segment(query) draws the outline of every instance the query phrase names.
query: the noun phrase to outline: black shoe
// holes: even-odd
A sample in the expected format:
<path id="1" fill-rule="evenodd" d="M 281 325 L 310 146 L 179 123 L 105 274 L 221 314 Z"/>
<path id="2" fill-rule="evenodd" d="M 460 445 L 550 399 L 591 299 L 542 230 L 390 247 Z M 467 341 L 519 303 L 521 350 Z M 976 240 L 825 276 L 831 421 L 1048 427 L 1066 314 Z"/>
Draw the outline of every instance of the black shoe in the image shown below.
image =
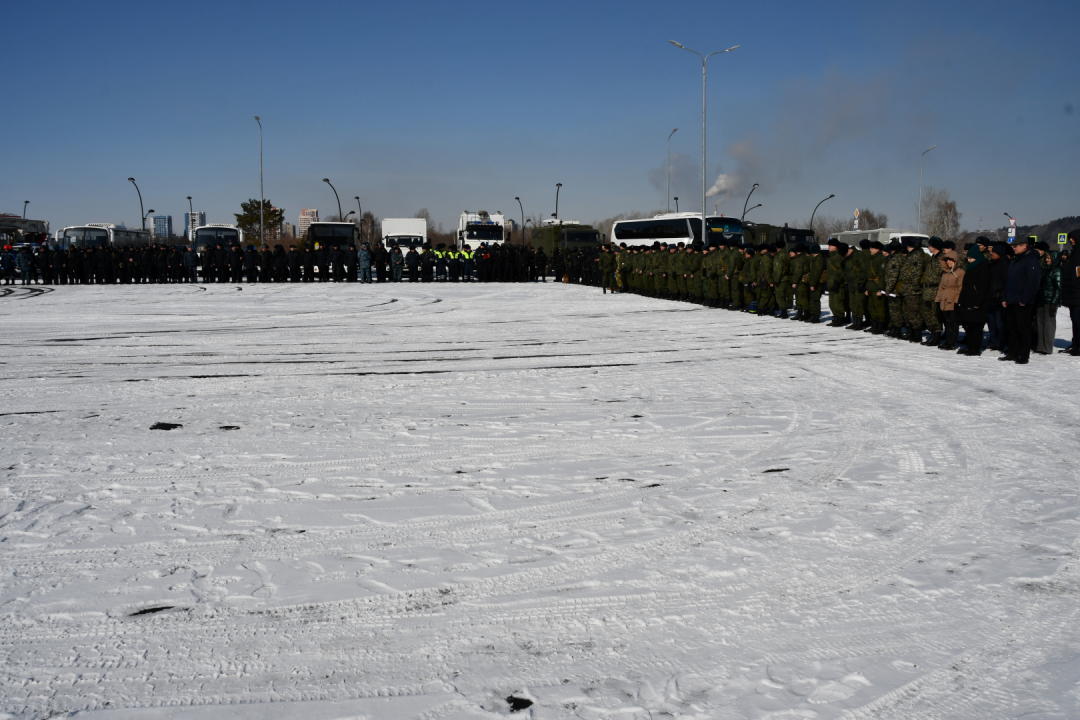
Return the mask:
<path id="1" fill-rule="evenodd" d="M 1015 363 L 1021 365 L 1030 363 L 1028 358 L 1019 358 L 1015 360 Z"/>
<path id="2" fill-rule="evenodd" d="M 946 342 L 940 344 L 937 346 L 939 350 L 947 351 L 951 351 L 956 349 L 956 345 Z"/>
<path id="3" fill-rule="evenodd" d="M 1019 359 L 1014 355 L 1007 354 L 998 358 L 999 361 L 1010 362 L 1015 362 Z"/>
<path id="4" fill-rule="evenodd" d="M 1050 355 L 1051 353 L 1039 350 L 1035 350 L 1034 352 L 1039 355 Z"/>
<path id="5" fill-rule="evenodd" d="M 932 332 L 927 340 L 923 344 L 929 347 L 933 347 L 939 345 L 941 341 L 941 334 L 937 332 Z"/>

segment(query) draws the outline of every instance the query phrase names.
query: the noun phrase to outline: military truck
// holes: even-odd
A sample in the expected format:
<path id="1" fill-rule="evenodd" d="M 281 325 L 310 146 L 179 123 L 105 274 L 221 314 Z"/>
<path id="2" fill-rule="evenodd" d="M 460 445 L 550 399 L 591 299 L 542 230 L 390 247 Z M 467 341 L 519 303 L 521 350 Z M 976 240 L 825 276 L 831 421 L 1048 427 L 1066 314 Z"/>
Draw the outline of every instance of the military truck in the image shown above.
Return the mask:
<path id="1" fill-rule="evenodd" d="M 746 243 L 753 246 L 759 246 L 766 243 L 774 243 L 778 240 L 784 240 L 787 247 L 791 247 L 798 244 L 809 244 L 817 242 L 815 234 L 812 230 L 791 228 L 786 223 L 783 227 L 759 223 L 743 222 L 743 236 Z"/>
<path id="2" fill-rule="evenodd" d="M 576 221 L 567 221 L 545 220 L 542 227 L 533 229 L 530 242 L 533 251 L 543 248 L 546 255 L 551 256 L 556 249 L 563 250 L 579 249 L 584 250 L 591 250 L 597 248 L 600 244 L 601 240 L 599 231 L 588 225 L 581 224 Z"/>

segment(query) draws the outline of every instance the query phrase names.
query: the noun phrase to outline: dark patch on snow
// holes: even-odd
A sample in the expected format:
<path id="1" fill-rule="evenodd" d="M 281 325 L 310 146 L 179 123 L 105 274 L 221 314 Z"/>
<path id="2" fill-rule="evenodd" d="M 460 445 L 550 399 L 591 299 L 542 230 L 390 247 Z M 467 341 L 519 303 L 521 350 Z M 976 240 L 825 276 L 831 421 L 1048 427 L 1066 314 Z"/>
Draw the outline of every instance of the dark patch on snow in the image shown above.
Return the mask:
<path id="1" fill-rule="evenodd" d="M 60 411 L 27 411 L 25 412 L 20 412 L 0 413 L 0 417 L 4 416 L 25 415 L 48 414 L 62 412 Z"/>
<path id="2" fill-rule="evenodd" d="M 127 379 L 123 381 L 126 382 L 146 382 L 150 380 L 148 379 Z"/>
<path id="3" fill-rule="evenodd" d="M 632 414 L 631 418 L 641 418 L 644 416 L 640 415 L 635 415 L 637 414 L 633 415 Z"/>
<path id="4" fill-rule="evenodd" d="M 157 422 L 149 428 L 152 430 L 163 430 L 167 431 L 183 427 L 182 424 L 161 422 Z"/>
<path id="5" fill-rule="evenodd" d="M 619 478 L 619 481 L 635 482 L 635 479 L 631 478 Z"/>
<path id="6" fill-rule="evenodd" d="M 521 698 L 511 695 L 506 698 L 506 700 L 510 707 L 511 712 L 519 712 L 526 709 L 532 705 L 533 705 L 533 701 L 526 698 Z"/>
<path id="7" fill-rule="evenodd" d="M 219 429 L 227 431 L 240 429 L 240 426 L 232 425 L 222 425 L 224 426 L 219 426 Z"/>
<path id="8" fill-rule="evenodd" d="M 455 473 L 458 474 L 465 474 L 466 471 L 456 470 Z"/>
<path id="9" fill-rule="evenodd" d="M 646 488 L 652 488 L 659 487 L 662 485 L 659 483 L 655 483 L 644 486 Z"/>
<path id="10" fill-rule="evenodd" d="M 768 469 L 763 471 L 763 473 L 770 473 L 785 472 L 791 469 L 789 468 L 774 468 Z"/>
<path id="11" fill-rule="evenodd" d="M 176 606 L 155 606 L 153 607 L 145 608 L 130 614 L 129 617 L 133 617 L 152 614 L 172 609 Z"/>

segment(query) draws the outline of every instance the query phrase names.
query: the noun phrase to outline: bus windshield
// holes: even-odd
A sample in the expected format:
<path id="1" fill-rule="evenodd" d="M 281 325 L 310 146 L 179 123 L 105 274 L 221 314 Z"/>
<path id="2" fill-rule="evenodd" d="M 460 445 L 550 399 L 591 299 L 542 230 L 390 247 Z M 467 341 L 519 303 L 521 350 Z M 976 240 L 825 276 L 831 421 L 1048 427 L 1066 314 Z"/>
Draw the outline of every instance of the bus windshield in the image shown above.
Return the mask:
<path id="1" fill-rule="evenodd" d="M 312 238 L 316 239 L 329 238 L 353 238 L 356 231 L 356 226 L 351 224 L 337 224 L 333 225 L 327 224 L 312 224 L 309 228 L 309 232 Z"/>
<path id="2" fill-rule="evenodd" d="M 68 246 L 73 245 L 83 247 L 104 247 L 108 245 L 108 233 L 106 230 L 93 228 L 73 228 L 64 230 L 63 235 L 63 245 Z"/>
<path id="3" fill-rule="evenodd" d="M 468 224 L 465 230 L 465 238 L 469 240 L 490 241 L 503 241 L 503 228 L 498 225 L 482 225 Z"/>
<path id="4" fill-rule="evenodd" d="M 237 230 L 232 228 L 201 228 L 196 231 L 196 244 L 201 245 L 215 245 L 220 244 L 224 246 L 235 245 L 239 245 L 239 234 Z"/>

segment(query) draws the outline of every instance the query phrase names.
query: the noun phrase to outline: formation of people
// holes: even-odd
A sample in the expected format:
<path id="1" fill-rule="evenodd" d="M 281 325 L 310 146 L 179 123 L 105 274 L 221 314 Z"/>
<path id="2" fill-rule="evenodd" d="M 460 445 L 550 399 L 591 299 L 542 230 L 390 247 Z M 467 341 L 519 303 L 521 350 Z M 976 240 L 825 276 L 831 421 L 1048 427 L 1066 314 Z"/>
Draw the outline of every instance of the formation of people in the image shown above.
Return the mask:
<path id="1" fill-rule="evenodd" d="M 596 260 L 603 292 L 629 292 L 753 314 L 759 317 L 821 323 L 824 296 L 832 318 L 828 324 L 977 357 L 984 351 L 984 328 L 989 328 L 988 349 L 1002 352 L 1001 360 L 1028 364 L 1031 351 L 1045 356 L 1054 352 L 1057 309 L 1064 304 L 1070 311 L 1074 344 L 1062 352 L 1080 356 L 1080 281 L 1075 231 L 1069 234 L 1065 252 L 1058 252 L 1031 237 L 997 244 L 982 236 L 960 256 L 953 242 L 931 237 L 927 253 L 915 238 L 885 244 L 863 240 L 857 248 L 831 239 L 827 250 L 816 244 L 787 246 L 783 241 L 753 247 L 731 239 L 711 249 L 699 243 L 656 243 L 647 247 L 603 246 Z"/>
<path id="2" fill-rule="evenodd" d="M 550 259 L 544 251 L 521 246 L 480 244 L 475 251 L 468 244 L 460 249 L 443 244 L 405 249 L 395 243 L 351 244 L 313 243 L 300 249 L 297 245 L 260 248 L 218 245 L 197 250 L 191 246 L 169 245 L 56 249 L 47 246 L 14 248 L 6 247 L 0 255 L 0 269 L 4 283 L 56 285 L 77 284 L 332 282 L 543 282 L 551 269 L 564 264 L 559 251 Z"/>

